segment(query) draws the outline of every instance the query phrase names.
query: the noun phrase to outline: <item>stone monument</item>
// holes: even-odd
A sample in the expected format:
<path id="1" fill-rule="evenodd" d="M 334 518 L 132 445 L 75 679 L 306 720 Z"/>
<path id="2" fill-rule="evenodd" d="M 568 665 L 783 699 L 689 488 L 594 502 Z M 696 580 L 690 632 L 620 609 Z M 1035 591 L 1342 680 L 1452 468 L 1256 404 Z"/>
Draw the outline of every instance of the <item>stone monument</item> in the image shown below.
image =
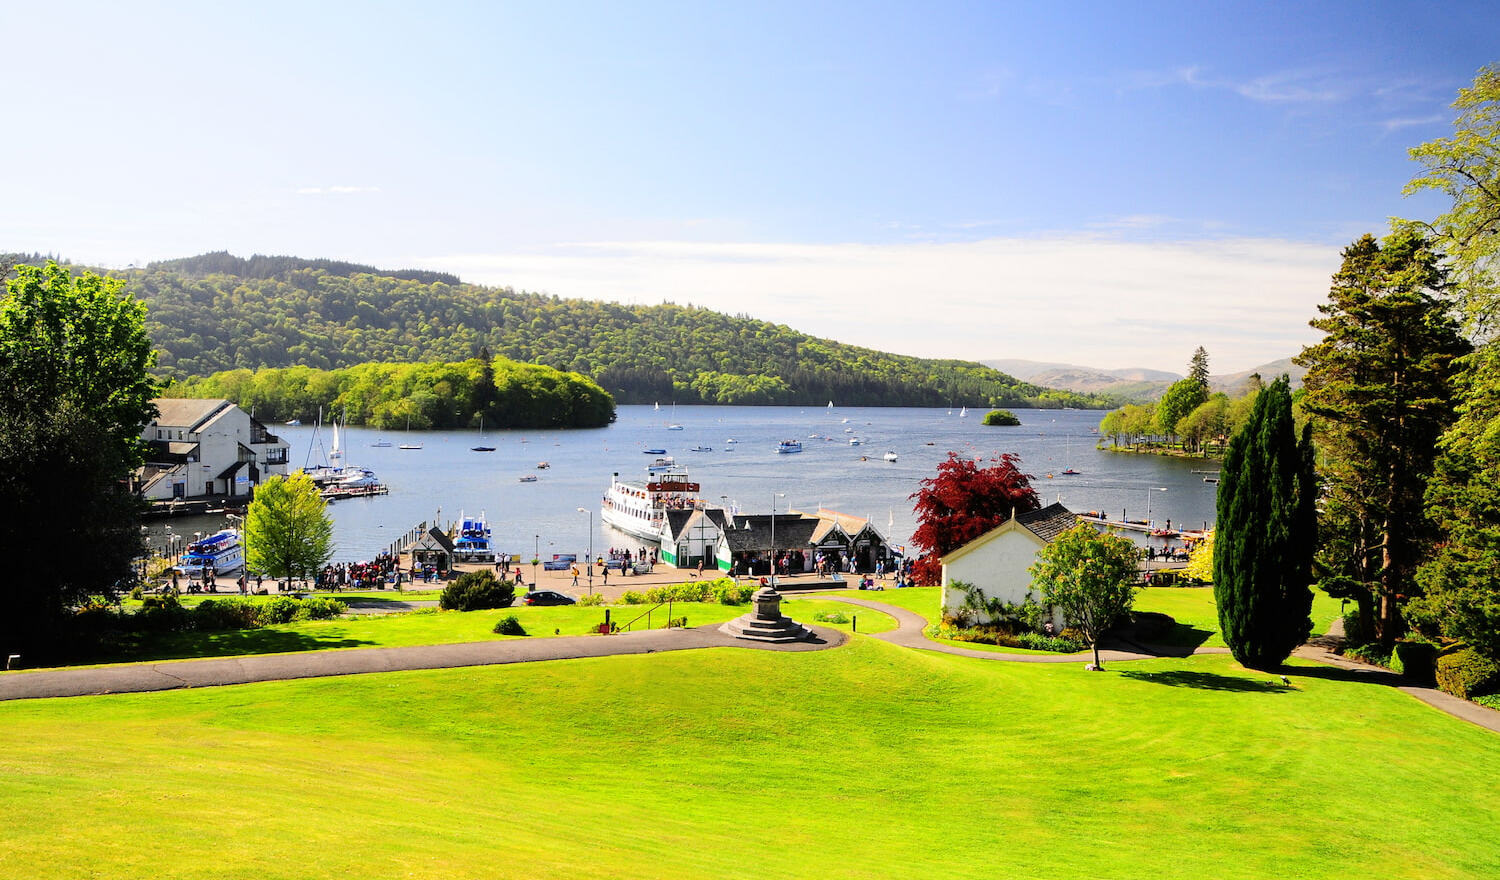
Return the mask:
<path id="1" fill-rule="evenodd" d="M 811 640 L 815 637 L 813 632 L 804 626 L 781 614 L 780 605 L 782 598 L 780 593 L 769 585 L 756 591 L 751 599 L 755 610 L 721 625 L 720 631 L 737 638 L 767 642 L 787 642 Z"/>

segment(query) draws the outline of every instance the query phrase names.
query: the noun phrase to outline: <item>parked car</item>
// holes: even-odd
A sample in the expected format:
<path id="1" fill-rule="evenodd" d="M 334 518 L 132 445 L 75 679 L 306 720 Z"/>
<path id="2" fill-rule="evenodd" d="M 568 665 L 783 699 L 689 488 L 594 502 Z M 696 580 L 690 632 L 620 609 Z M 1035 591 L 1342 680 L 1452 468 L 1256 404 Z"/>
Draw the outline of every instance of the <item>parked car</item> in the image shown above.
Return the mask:
<path id="1" fill-rule="evenodd" d="M 550 606 L 571 605 L 576 603 L 575 599 L 562 593 L 551 590 L 535 590 L 527 593 L 524 599 L 526 606 Z"/>

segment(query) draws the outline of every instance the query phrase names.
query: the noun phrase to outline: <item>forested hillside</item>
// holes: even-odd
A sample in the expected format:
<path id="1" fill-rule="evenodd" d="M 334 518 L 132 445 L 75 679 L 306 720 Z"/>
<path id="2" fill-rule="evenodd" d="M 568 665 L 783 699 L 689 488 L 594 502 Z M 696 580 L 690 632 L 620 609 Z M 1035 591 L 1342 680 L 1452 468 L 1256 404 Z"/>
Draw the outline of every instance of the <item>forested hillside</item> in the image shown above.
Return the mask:
<path id="1" fill-rule="evenodd" d="M 115 273 L 129 278 L 129 290 L 148 304 L 148 330 L 160 353 L 158 371 L 173 378 L 201 377 L 223 370 L 302 365 L 324 369 L 360 364 L 467 360 L 485 349 L 499 357 L 544 365 L 592 377 L 620 403 L 822 404 L 832 399 L 841 405 L 1105 406 L 1105 397 L 1044 389 L 974 362 L 898 356 L 809 336 L 781 325 L 679 305 L 637 306 L 571 299 L 461 283 L 452 276 L 416 271 L 390 272 L 352 264 L 284 257 L 240 257 L 216 253 Z"/>

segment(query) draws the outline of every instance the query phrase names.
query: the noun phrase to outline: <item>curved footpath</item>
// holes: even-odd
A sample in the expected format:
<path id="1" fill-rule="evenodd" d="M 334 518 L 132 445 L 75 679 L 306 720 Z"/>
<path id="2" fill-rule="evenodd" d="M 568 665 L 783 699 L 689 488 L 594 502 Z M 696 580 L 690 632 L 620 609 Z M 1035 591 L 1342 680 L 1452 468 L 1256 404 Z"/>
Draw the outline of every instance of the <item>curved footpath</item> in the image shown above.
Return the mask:
<path id="1" fill-rule="evenodd" d="M 844 644 L 846 635 L 827 627 L 813 627 L 816 641 L 779 644 L 750 642 L 718 633 L 718 623 L 697 628 L 628 632 L 605 637 L 592 635 L 385 648 L 360 648 L 197 660 L 139 663 L 84 669 L 62 669 L 0 674 L 0 700 L 127 693 L 393 671 L 451 668 L 724 647 L 785 651 L 821 650 Z"/>

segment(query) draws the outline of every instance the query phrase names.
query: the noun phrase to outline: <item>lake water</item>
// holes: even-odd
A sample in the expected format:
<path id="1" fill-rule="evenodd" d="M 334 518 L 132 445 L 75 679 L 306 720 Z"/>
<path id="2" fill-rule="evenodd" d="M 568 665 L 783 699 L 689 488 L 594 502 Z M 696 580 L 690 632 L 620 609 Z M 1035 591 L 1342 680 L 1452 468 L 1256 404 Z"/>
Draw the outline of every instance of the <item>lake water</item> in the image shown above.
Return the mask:
<path id="1" fill-rule="evenodd" d="M 950 450 L 969 457 L 1015 452 L 1045 504 L 1060 500 L 1074 511 L 1099 510 L 1115 518 L 1150 519 L 1195 528 L 1213 523 L 1216 484 L 1204 483 L 1202 471 L 1217 471 L 1217 462 L 1107 452 L 1095 448 L 1100 411 L 1018 410 L 1020 427 L 985 427 L 978 410 L 961 419 L 958 410 L 911 408 L 690 407 L 621 406 L 617 422 L 605 428 L 564 431 L 486 431 L 482 443 L 479 431 L 387 432 L 351 427 L 344 436 L 348 463 L 372 468 L 390 488 L 390 495 L 332 502 L 337 562 L 370 559 L 419 522 L 447 522 L 465 514 L 487 513 L 499 550 L 520 554 L 589 553 L 590 516 L 576 509 L 592 510 L 593 552 L 641 543 L 599 523 L 599 506 L 613 472 L 635 479 L 654 458 L 640 450 L 662 447 L 701 484 L 703 497 L 737 504 L 742 512 L 765 513 L 775 510 L 828 508 L 870 518 L 895 544 L 906 544 L 915 526 L 910 497 Z M 292 468 L 319 461 L 314 427 L 269 426 L 290 442 Z M 179 534 L 222 527 L 218 518 L 173 520 Z M 805 452 L 779 455 L 775 446 L 782 439 L 799 439 Z M 152 543 L 160 546 L 163 523 L 151 523 Z M 423 450 L 400 450 L 400 443 L 422 443 Z M 493 453 L 472 452 L 474 445 L 496 446 Z M 895 464 L 880 458 L 889 450 L 899 454 Z M 519 476 L 536 474 L 537 482 L 521 483 Z M 325 427 L 320 440 L 326 447 L 332 436 Z M 860 437 L 863 445 L 850 447 L 848 437 Z M 711 452 L 689 452 L 699 445 L 713 448 Z M 391 447 L 370 446 L 383 438 Z M 1081 473 L 1063 476 L 1069 465 Z M 674 421 L 684 430 L 666 429 Z"/>

